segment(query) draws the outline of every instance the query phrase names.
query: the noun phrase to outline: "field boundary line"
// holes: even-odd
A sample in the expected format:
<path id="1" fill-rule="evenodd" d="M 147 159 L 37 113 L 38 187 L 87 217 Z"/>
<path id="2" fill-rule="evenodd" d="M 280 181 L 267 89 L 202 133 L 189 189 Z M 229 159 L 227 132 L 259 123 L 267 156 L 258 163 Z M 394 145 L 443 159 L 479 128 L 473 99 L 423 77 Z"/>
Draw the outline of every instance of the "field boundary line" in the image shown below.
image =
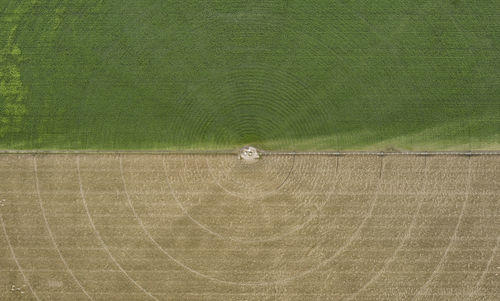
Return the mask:
<path id="1" fill-rule="evenodd" d="M 291 152 L 269 151 L 263 151 L 261 155 L 310 155 L 333 156 L 402 156 L 437 156 L 441 155 L 468 156 L 477 156 L 486 155 L 491 156 L 500 155 L 500 151 L 415 151 L 395 152 L 373 151 L 322 151 L 300 152 Z"/>
<path id="2" fill-rule="evenodd" d="M 403 155 L 412 156 L 441 156 L 445 155 L 452 156 L 500 156 L 500 151 L 403 151 L 399 152 L 395 151 L 269 151 L 261 150 L 260 154 L 264 156 L 283 155 L 310 155 L 333 156 L 399 156 Z M 0 149 L 0 155 L 5 154 L 20 154 L 41 155 L 60 154 L 77 155 L 86 154 L 90 155 L 95 154 L 99 155 L 112 154 L 147 154 L 156 155 L 156 154 L 167 155 L 237 155 L 240 150 L 151 150 L 90 150 L 4 150 Z"/>

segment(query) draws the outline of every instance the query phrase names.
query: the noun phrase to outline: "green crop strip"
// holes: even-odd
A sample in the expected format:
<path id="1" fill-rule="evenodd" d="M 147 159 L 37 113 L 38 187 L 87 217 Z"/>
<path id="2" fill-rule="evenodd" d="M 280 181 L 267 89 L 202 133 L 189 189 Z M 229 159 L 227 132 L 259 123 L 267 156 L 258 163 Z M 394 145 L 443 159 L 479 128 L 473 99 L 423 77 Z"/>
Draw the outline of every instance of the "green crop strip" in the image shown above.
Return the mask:
<path id="1" fill-rule="evenodd" d="M 257 1 L 247 0 L 195 1 L 69 0 L 19 1 L 5 0 L 0 5 L 0 81 L 0 149 L 233 149 L 249 144 L 268 150 L 469 150 L 496 149 L 500 140 L 500 37 L 500 7 L 491 2 L 473 3 L 462 1 L 429 0 L 416 2 L 395 0 L 367 1 Z"/>

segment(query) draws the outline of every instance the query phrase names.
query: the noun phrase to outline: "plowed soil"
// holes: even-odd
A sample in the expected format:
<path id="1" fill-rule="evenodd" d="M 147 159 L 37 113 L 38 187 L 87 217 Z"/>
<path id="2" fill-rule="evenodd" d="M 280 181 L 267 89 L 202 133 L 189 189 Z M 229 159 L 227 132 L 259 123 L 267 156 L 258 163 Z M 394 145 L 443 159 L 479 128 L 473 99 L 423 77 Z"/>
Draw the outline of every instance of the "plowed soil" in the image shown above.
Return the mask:
<path id="1" fill-rule="evenodd" d="M 253 164 L 237 159 L 237 155 L 138 155 L 59 154 L 55 155 L 0 155 L 0 300 L 359 300 L 500 300 L 500 156 L 307 156 L 267 155 Z"/>

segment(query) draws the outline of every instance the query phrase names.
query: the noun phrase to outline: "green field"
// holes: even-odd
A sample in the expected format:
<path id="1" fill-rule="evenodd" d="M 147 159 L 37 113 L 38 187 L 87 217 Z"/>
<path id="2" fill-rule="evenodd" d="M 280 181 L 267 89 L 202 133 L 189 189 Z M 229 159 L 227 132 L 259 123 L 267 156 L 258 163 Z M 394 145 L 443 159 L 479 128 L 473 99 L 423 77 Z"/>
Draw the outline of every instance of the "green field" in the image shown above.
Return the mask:
<path id="1" fill-rule="evenodd" d="M 500 149 L 500 6 L 497 1 L 432 0 L 424 1 L 390 0 L 368 1 L 255 1 L 243 0 L 183 1 L 11 0 L 0 0 L 0 149 L 226 149 L 251 144 L 267 149 L 318 149 L 345 150 L 349 149 L 468 150 Z"/>

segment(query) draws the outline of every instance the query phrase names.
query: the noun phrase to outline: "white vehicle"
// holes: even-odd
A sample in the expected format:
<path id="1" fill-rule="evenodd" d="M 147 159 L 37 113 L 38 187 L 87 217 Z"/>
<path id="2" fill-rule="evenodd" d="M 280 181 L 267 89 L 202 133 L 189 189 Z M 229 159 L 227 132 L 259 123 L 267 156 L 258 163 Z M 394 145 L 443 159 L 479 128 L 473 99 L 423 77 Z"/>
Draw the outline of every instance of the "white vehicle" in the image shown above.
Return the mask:
<path id="1" fill-rule="evenodd" d="M 247 160 L 251 161 L 252 160 L 260 159 L 260 155 L 258 151 L 255 147 L 250 146 L 246 146 L 242 148 L 239 153 L 239 159 Z"/>

